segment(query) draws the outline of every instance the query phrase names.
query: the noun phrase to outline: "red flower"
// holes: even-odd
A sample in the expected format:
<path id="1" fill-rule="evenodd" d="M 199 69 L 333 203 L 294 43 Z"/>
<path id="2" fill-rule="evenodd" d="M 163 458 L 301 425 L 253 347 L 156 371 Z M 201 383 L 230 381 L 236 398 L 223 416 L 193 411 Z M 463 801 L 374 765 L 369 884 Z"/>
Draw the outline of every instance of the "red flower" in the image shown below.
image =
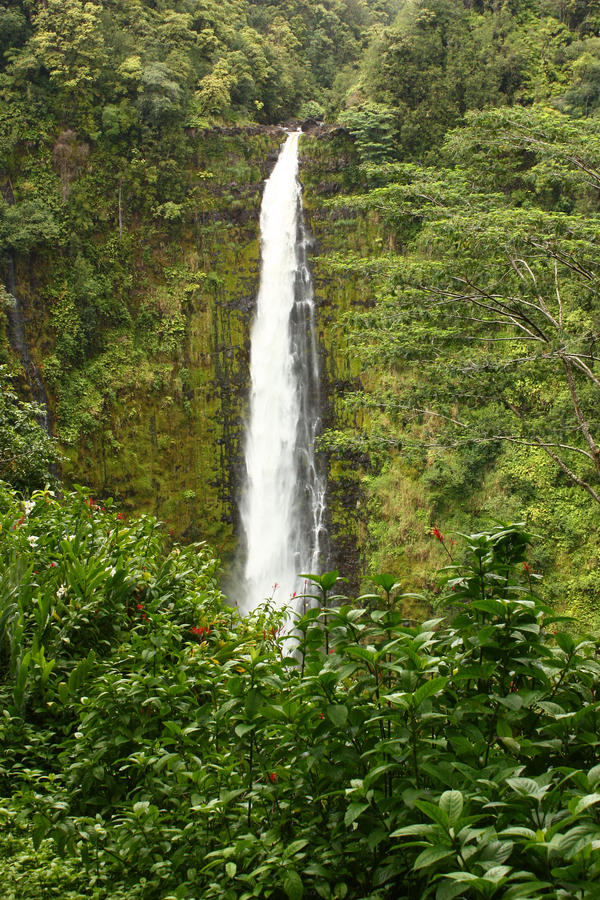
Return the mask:
<path id="1" fill-rule="evenodd" d="M 143 610 L 143 605 L 142 603 L 138 603 L 137 605 L 137 609 L 139 610 Z"/>
<path id="2" fill-rule="evenodd" d="M 523 567 L 525 571 L 528 575 L 531 574 L 531 569 L 530 565 L 526 562 L 523 562 Z"/>
<path id="3" fill-rule="evenodd" d="M 209 634 L 211 629 L 210 626 L 204 627 L 192 626 L 189 631 L 196 636 L 201 637 L 205 634 Z"/>
<path id="4" fill-rule="evenodd" d="M 443 542 L 444 538 L 443 535 L 436 526 L 433 526 L 430 532 L 430 535 L 436 538 L 438 541 Z"/>
<path id="5" fill-rule="evenodd" d="M 56 562 L 52 561 L 50 563 L 50 567 L 52 568 L 56 567 Z"/>
<path id="6" fill-rule="evenodd" d="M 120 511 L 119 513 L 117 513 L 116 518 L 117 520 L 121 520 L 123 519 L 123 515 Z"/>
<path id="7" fill-rule="evenodd" d="M 325 718 L 324 713 L 321 712 L 319 715 L 319 719 L 322 720 Z"/>
<path id="8" fill-rule="evenodd" d="M 270 781 L 273 783 L 276 781 L 277 777 L 276 773 L 273 772 L 268 775 Z"/>

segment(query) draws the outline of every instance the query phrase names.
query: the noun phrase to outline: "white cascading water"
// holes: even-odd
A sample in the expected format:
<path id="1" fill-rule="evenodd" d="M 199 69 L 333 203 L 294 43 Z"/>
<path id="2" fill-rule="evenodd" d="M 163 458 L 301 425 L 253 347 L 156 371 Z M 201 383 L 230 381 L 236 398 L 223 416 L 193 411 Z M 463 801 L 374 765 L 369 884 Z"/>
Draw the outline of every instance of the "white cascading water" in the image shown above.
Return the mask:
<path id="1" fill-rule="evenodd" d="M 256 313 L 251 335 L 250 404 L 245 453 L 246 477 L 241 506 L 246 555 L 240 609 L 247 613 L 272 595 L 278 604 L 295 606 L 294 597 L 303 589 L 298 573 L 318 573 L 324 551 L 326 479 L 319 469 L 314 447 L 320 423 L 320 376 L 314 312 L 314 295 L 307 260 L 308 239 L 303 220 L 300 184 L 298 180 L 298 133 L 289 134 L 275 167 L 265 186 L 261 209 L 261 271 Z"/>

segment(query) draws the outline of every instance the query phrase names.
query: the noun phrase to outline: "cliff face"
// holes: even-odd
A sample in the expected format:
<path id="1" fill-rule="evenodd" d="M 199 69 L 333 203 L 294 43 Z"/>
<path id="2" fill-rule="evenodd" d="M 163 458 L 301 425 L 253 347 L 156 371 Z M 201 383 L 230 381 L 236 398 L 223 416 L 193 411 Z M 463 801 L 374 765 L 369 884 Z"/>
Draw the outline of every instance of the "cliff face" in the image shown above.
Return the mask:
<path id="1" fill-rule="evenodd" d="M 115 496 L 126 510 L 154 512 L 177 535 L 189 540 L 208 540 L 227 560 L 236 548 L 244 423 L 248 392 L 249 334 L 259 279 L 259 215 L 263 184 L 276 160 L 284 134 L 280 128 L 252 126 L 192 132 L 176 177 L 165 185 L 146 160 L 141 184 L 131 174 L 108 172 L 106 159 L 99 152 L 71 153 L 78 165 L 55 167 L 50 189 L 54 216 L 62 226 L 56 246 L 39 245 L 14 255 L 16 279 L 11 283 L 22 306 L 27 351 L 47 390 L 54 427 L 65 453 L 63 472 L 66 481 L 87 484 L 98 497 Z M 333 274 L 327 262 L 332 253 L 353 248 L 365 256 L 378 240 L 378 226 L 366 217 L 348 219 L 326 208 L 328 198 L 351 189 L 357 177 L 352 140 L 343 130 L 314 128 L 301 139 L 301 175 L 307 221 L 316 241 L 310 262 L 313 269 L 327 404 L 324 417 L 328 430 L 351 423 L 338 402 L 342 392 L 360 383 L 339 317 L 354 305 L 369 303 L 368 283 Z M 361 479 L 371 461 L 356 452 L 329 455 L 330 473 L 331 564 L 351 576 L 363 571 L 361 554 L 367 527 Z M 38 162 L 53 155 L 64 136 L 51 145 L 41 145 L 31 152 Z M 12 339 L 13 362 L 23 355 Z M 6 328 L 4 355 L 12 334 Z M 17 204 L 25 189 L 17 183 Z"/>
<path id="2" fill-rule="evenodd" d="M 357 251 L 364 257 L 379 243 L 378 224 L 368 217 L 347 217 L 344 212 L 327 206 L 330 199 L 355 190 L 360 180 L 353 140 L 343 128 L 314 128 L 302 139 L 300 175 L 303 186 L 306 215 L 315 241 L 311 262 L 318 306 L 321 343 L 324 353 L 325 392 L 327 399 L 324 421 L 325 429 L 332 431 L 348 426 L 360 432 L 360 415 L 350 415 L 342 406 L 341 397 L 349 390 L 360 389 L 362 374 L 353 356 L 342 319 L 353 308 L 368 305 L 371 301 L 368 280 L 344 277 L 329 264 L 337 252 Z M 370 456 L 357 449 L 339 453 L 329 440 L 327 447 L 329 459 L 329 504 L 332 564 L 347 576 L 356 587 L 365 568 L 365 542 L 367 527 L 364 476 L 371 468 Z"/>
<path id="3" fill-rule="evenodd" d="M 263 181 L 275 161 L 282 136 L 281 128 L 233 128 L 190 134 L 185 167 L 178 170 L 176 189 L 150 200 L 132 178 L 98 177 L 107 160 L 87 154 L 84 166 L 70 180 L 62 202 L 58 200 L 60 173 L 54 185 L 55 217 L 61 219 L 62 230 L 59 248 L 42 246 L 17 254 L 13 287 L 22 307 L 28 352 L 41 374 L 49 396 L 56 429 L 66 456 L 63 472 L 66 480 L 84 483 L 100 496 L 115 496 L 130 511 L 151 511 L 188 540 L 209 540 L 224 555 L 233 549 L 239 474 L 240 446 L 247 395 L 248 335 L 259 275 L 259 212 Z M 82 203 L 94 211 L 76 234 L 67 231 Z M 3 353 L 17 363 L 22 356 L 7 327 Z M 37 148 L 38 161 L 49 150 Z"/>

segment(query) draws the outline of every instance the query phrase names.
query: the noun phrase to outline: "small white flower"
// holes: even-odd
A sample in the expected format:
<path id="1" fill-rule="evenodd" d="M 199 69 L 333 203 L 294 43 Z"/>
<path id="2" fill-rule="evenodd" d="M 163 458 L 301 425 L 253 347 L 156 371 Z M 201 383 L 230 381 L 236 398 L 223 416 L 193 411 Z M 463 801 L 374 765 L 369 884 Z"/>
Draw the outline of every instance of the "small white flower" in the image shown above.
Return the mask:
<path id="1" fill-rule="evenodd" d="M 116 573 L 116 566 L 115 568 L 114 566 L 110 568 L 110 575 L 114 577 Z"/>
<path id="2" fill-rule="evenodd" d="M 33 535 L 29 535 L 27 539 L 29 544 L 33 548 L 35 548 L 39 540 L 38 536 Z"/>
<path id="3" fill-rule="evenodd" d="M 61 584 L 58 588 L 56 592 L 57 599 L 58 598 L 62 598 L 66 593 L 67 589 L 65 585 Z"/>
<path id="4" fill-rule="evenodd" d="M 35 506 L 35 501 L 31 500 L 23 501 L 25 502 L 23 503 L 25 516 L 29 516 Z"/>

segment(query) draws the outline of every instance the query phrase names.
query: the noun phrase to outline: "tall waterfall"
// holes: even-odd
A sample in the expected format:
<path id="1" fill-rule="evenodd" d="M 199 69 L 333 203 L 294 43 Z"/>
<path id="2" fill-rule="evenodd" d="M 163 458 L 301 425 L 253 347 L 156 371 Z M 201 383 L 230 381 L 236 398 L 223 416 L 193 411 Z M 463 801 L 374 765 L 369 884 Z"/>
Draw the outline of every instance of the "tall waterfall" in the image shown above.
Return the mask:
<path id="1" fill-rule="evenodd" d="M 241 608 L 245 613 L 272 595 L 279 605 L 295 605 L 293 598 L 302 588 L 297 573 L 318 572 L 325 546 L 325 503 L 326 481 L 313 450 L 320 425 L 320 379 L 312 281 L 307 262 L 308 237 L 303 220 L 300 184 L 298 180 L 298 133 L 289 134 L 275 167 L 265 186 L 260 217 L 262 262 L 256 313 L 251 335 L 251 394 L 245 453 L 246 477 L 241 507 L 246 553 Z"/>

